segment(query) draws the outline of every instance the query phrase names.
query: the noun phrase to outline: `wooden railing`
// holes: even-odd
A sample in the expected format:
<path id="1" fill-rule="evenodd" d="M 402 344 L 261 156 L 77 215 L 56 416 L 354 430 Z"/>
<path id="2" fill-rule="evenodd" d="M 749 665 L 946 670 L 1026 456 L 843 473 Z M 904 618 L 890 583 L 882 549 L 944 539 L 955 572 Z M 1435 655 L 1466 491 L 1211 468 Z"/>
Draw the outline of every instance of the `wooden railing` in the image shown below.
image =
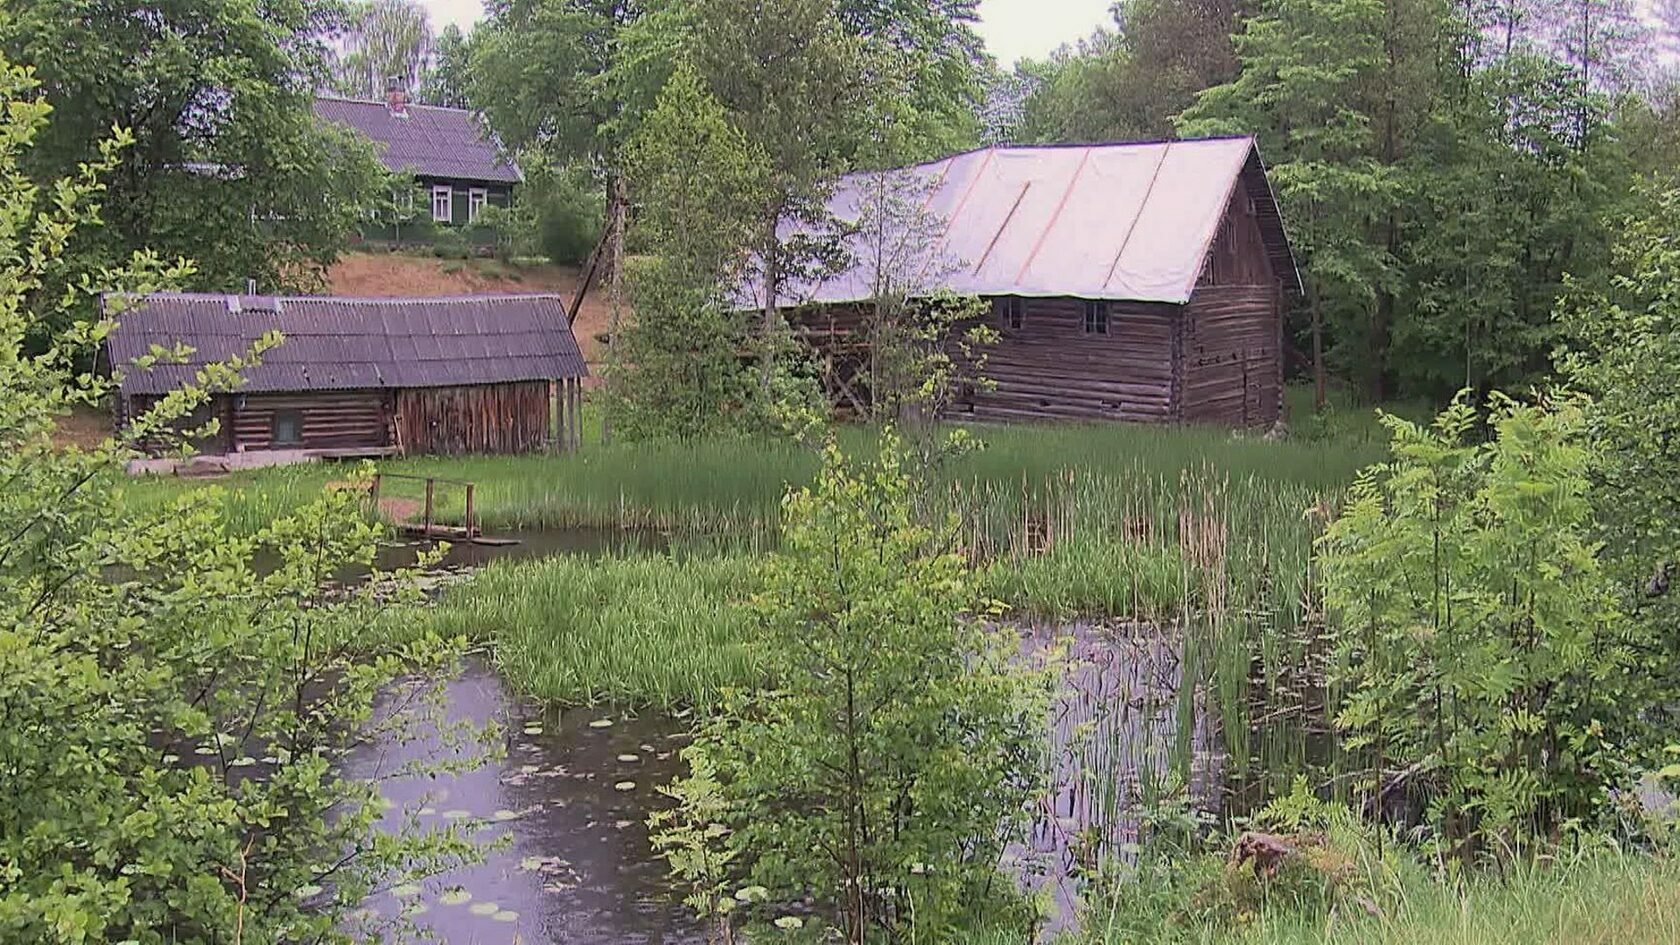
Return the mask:
<path id="1" fill-rule="evenodd" d="M 481 537 L 482 532 L 477 520 L 475 508 L 475 485 L 470 481 L 390 473 L 375 473 L 371 488 L 371 503 L 377 515 L 383 483 L 386 479 L 425 482 L 425 493 L 423 519 L 420 523 L 399 522 L 393 523 L 406 534 L 427 539 L 471 540 Z M 435 521 L 437 485 L 464 487 L 465 512 L 461 526 L 438 525 Z"/>

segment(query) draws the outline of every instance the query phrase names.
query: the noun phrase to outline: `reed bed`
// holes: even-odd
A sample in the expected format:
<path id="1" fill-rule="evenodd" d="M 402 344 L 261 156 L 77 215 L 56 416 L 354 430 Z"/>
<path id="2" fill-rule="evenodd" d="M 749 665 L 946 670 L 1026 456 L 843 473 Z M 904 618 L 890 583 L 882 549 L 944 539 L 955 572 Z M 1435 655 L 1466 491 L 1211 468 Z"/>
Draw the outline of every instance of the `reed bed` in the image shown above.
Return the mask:
<path id="1" fill-rule="evenodd" d="M 669 708 L 710 703 L 723 688 L 758 685 L 762 678 L 755 644 L 756 628 L 744 605 L 755 586 L 755 563 L 747 558 L 646 556 L 600 559 L 560 557 L 489 566 L 424 613 L 406 612 L 391 632 L 431 631 L 491 643 L 498 668 L 518 690 L 544 700 L 570 704 L 601 703 Z"/>
<path id="2" fill-rule="evenodd" d="M 1333 780 L 1336 759 L 1327 719 L 1334 697 L 1324 687 L 1324 656 L 1312 569 L 1312 544 L 1356 470 L 1382 456 L 1381 439 L 1348 435 L 1276 443 L 1216 430 L 1072 425 L 977 427 L 986 448 L 943 466 L 927 484 L 934 508 L 956 512 L 962 527 L 957 539 L 976 562 L 985 591 L 1015 608 L 1016 619 L 1068 622 L 1078 618 L 1174 627 L 1187 685 L 1180 687 L 1181 716 L 1214 711 L 1240 808 L 1259 803 L 1309 767 Z M 407 459 L 379 464 L 387 472 L 473 481 L 479 518 L 487 529 L 654 528 L 691 553 L 702 543 L 730 563 L 702 565 L 697 557 L 636 562 L 578 563 L 493 570 L 444 602 L 453 627 L 496 639 L 510 676 L 534 694 L 571 701 L 617 698 L 657 703 L 698 701 L 746 672 L 744 658 L 725 643 L 741 626 L 704 593 L 739 590 L 704 570 L 741 576 L 751 553 L 774 545 L 782 496 L 810 480 L 818 465 L 812 453 L 785 442 L 724 440 L 600 445 L 566 456 Z M 357 470 L 331 464 L 259 471 L 219 480 L 228 521 L 235 530 L 251 531 Z M 204 484 L 159 478 L 124 484 L 123 501 L 138 507 Z M 435 496 L 439 519 L 460 518 L 463 492 L 445 486 Z M 381 496 L 419 500 L 421 483 L 387 479 Z M 843 427 L 843 446 L 868 451 L 877 431 Z"/>

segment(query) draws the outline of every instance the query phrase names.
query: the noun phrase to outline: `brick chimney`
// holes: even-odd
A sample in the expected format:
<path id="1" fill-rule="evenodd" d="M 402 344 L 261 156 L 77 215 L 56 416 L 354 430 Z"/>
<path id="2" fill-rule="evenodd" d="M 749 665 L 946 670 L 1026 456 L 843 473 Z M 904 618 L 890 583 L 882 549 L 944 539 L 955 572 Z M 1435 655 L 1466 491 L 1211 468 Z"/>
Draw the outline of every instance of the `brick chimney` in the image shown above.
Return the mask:
<path id="1" fill-rule="evenodd" d="M 392 76 L 387 79 L 386 89 L 387 103 L 390 114 L 396 118 L 408 118 L 408 93 L 406 81 L 403 76 Z"/>

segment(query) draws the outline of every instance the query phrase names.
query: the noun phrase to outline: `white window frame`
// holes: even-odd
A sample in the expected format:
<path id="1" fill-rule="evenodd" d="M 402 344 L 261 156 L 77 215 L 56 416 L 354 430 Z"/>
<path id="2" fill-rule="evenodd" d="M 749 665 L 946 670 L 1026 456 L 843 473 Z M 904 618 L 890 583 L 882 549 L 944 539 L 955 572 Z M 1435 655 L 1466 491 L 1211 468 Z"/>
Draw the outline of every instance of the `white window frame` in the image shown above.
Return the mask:
<path id="1" fill-rule="evenodd" d="M 484 188 L 471 188 L 468 192 L 468 223 L 475 222 L 483 209 L 488 203 L 488 190 Z"/>
<path id="2" fill-rule="evenodd" d="M 447 223 L 453 223 L 453 200 L 454 192 L 453 187 L 446 185 L 433 185 L 432 190 L 432 218 L 434 222 Z M 439 202 L 441 197 L 444 201 L 441 214 Z"/>

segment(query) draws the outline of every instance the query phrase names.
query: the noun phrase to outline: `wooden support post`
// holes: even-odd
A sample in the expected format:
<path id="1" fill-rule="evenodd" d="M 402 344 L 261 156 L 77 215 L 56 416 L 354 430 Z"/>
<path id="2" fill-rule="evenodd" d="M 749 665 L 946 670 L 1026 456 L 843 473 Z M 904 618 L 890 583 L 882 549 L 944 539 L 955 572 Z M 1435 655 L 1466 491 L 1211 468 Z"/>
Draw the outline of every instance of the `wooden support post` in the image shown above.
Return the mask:
<path id="1" fill-rule="evenodd" d="M 476 537 L 481 533 L 476 524 L 474 508 L 474 498 L 475 486 L 469 482 L 465 487 L 465 522 L 466 534 L 469 539 Z"/>
<path id="2" fill-rule="evenodd" d="M 429 477 L 426 482 L 424 518 L 423 523 L 423 537 L 431 537 L 433 529 L 434 493 L 435 481 Z"/>
<path id="3" fill-rule="evenodd" d="M 376 519 L 379 514 L 379 504 L 382 480 L 382 474 L 376 472 L 372 480 L 369 494 L 370 502 L 370 515 Z"/>
<path id="4" fill-rule="evenodd" d="M 582 383 L 581 378 L 575 378 L 570 381 L 571 387 L 572 447 L 574 451 L 580 451 L 582 446 L 583 424 L 582 413 Z"/>

